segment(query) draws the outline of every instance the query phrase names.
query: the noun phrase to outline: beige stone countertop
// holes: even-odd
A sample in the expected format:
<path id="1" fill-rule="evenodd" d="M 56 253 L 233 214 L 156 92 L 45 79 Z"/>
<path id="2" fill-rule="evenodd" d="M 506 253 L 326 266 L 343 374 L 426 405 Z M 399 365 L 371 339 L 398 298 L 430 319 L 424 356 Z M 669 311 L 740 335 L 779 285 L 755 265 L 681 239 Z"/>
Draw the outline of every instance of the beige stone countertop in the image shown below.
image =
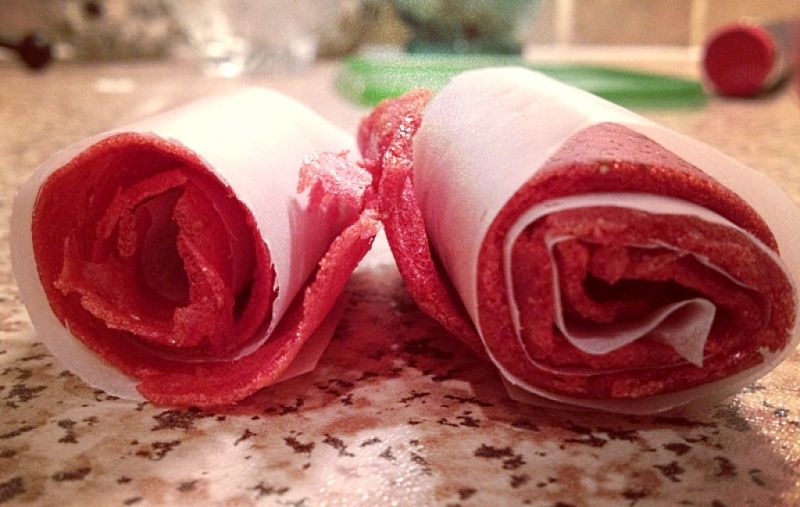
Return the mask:
<path id="1" fill-rule="evenodd" d="M 178 410 L 116 399 L 91 388 L 54 361 L 32 329 L 12 279 L 8 248 L 8 219 L 14 190 L 50 153 L 88 135 L 242 83 L 205 78 L 189 65 L 170 63 L 85 65 L 63 64 L 35 75 L 7 62 L 0 62 L 0 505 L 168 505 L 415 506 L 419 505 L 482 506 L 685 505 L 689 506 L 800 505 L 800 353 L 732 399 L 702 411 L 666 416 L 636 417 L 551 411 L 511 402 L 492 366 L 480 362 L 415 308 L 403 288 L 384 239 L 380 238 L 350 282 L 352 296 L 343 320 L 316 371 L 263 390 L 238 405 L 221 411 Z M 712 99 L 704 109 L 641 111 L 647 116 L 711 144 L 776 179 L 800 203 L 800 105 L 795 94 L 787 90 L 753 101 Z M 365 111 L 338 99 L 332 88 L 333 64 L 322 64 L 303 74 L 248 79 L 295 96 L 351 132 Z"/>

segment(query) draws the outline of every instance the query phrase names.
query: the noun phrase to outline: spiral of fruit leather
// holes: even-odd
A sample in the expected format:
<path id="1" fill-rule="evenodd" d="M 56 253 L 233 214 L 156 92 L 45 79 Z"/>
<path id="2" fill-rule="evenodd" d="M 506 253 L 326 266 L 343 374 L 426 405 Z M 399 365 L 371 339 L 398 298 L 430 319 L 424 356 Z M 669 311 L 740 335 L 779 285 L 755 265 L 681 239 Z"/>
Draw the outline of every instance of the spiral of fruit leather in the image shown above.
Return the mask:
<path id="1" fill-rule="evenodd" d="M 204 406 L 233 403 L 270 384 L 312 369 L 332 335 L 338 316 L 336 304 L 347 278 L 369 247 L 379 224 L 368 207 L 370 174 L 347 158 L 352 138 L 294 100 L 266 89 L 249 88 L 207 99 L 77 143 L 49 158 L 20 190 L 13 206 L 12 249 L 15 276 L 39 336 L 61 362 L 91 385 L 125 398 L 146 398 L 161 405 Z"/>
<path id="2" fill-rule="evenodd" d="M 731 394 L 776 366 L 798 344 L 795 275 L 800 272 L 800 212 L 787 196 L 766 177 L 711 148 L 603 100 L 533 72 L 513 67 L 470 71 L 455 78 L 436 96 L 421 89 L 380 105 L 361 123 L 358 139 L 361 152 L 378 181 L 380 208 L 390 244 L 408 289 L 421 308 L 497 366 L 512 397 L 542 405 L 579 407 L 625 413 L 651 413 L 694 404 L 705 404 Z"/>

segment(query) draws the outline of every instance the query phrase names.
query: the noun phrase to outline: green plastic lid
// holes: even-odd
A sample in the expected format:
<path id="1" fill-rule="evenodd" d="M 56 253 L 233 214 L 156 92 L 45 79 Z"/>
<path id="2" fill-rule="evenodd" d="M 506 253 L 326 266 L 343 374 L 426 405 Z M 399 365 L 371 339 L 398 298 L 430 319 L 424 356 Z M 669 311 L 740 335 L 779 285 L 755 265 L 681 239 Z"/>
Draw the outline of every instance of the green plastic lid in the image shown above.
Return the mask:
<path id="1" fill-rule="evenodd" d="M 700 82 L 684 78 L 588 65 L 574 64 L 532 64 L 518 57 L 459 55 L 381 55 L 377 56 L 353 56 L 344 61 L 336 79 L 337 90 L 348 99 L 361 105 L 372 106 L 385 99 L 398 96 L 413 88 L 441 89 L 455 75 L 466 70 L 494 66 L 520 66 L 537 71 L 570 85 L 574 86 L 626 107 L 657 108 L 695 107 L 705 105 L 706 96 Z"/>

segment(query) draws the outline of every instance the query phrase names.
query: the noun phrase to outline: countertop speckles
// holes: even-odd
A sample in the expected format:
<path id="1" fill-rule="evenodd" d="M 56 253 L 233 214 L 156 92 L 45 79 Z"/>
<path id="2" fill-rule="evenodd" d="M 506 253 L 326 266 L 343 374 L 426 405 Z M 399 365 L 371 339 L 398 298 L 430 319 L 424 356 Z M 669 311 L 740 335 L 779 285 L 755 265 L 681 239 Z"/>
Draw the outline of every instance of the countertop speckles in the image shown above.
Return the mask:
<path id="1" fill-rule="evenodd" d="M 800 353 L 734 398 L 701 412 L 642 417 L 548 411 L 509 401 L 497 374 L 415 309 L 403 287 L 382 237 L 349 283 L 351 297 L 343 320 L 315 372 L 263 390 L 237 406 L 211 411 L 171 409 L 117 399 L 88 387 L 54 361 L 32 331 L 9 272 L 7 223 L 13 191 L 49 153 L 85 136 L 238 83 L 199 78 L 191 67 L 164 63 L 94 66 L 61 65 L 44 74 L 27 74 L 8 63 L 0 63 L 0 346 L 0 505 L 158 505 L 191 504 L 311 506 L 523 505 L 544 506 L 619 505 L 755 506 L 800 504 Z M 786 92 L 757 101 L 712 101 L 705 110 L 648 112 L 649 116 L 715 145 L 774 177 L 800 202 L 800 111 L 796 99 Z M 301 99 L 351 132 L 364 112 L 341 101 L 331 91 L 333 66 L 324 64 L 304 75 L 250 79 L 248 83 L 267 84 Z M 126 96 L 105 93 L 92 85 L 100 78 L 130 80 L 134 85 Z"/>

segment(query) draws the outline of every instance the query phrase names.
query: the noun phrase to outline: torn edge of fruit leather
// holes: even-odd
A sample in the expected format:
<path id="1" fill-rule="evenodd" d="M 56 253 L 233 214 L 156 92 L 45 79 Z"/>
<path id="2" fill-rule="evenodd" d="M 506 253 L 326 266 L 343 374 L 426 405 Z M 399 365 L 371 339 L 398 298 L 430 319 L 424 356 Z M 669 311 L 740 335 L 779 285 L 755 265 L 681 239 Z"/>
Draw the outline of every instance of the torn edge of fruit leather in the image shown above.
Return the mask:
<path id="1" fill-rule="evenodd" d="M 796 276 L 800 273 L 800 210 L 772 180 L 706 145 L 585 92 L 569 87 L 540 74 L 517 68 L 500 68 L 465 72 L 451 81 L 424 109 L 422 125 L 414 138 L 414 188 L 432 246 L 484 343 L 487 352 L 503 376 L 513 398 L 533 403 L 546 399 L 551 404 L 634 414 L 653 413 L 727 396 L 766 373 L 784 359 L 798 345 Z M 793 292 L 794 320 L 787 344 L 780 350 L 759 349 L 764 361 L 725 378 L 691 388 L 630 399 L 594 399 L 554 393 L 520 379 L 506 369 L 487 342 L 480 320 L 478 279 L 480 251 L 491 227 L 505 206 L 569 139 L 586 129 L 603 124 L 620 125 L 651 140 L 740 196 L 758 213 L 774 235 L 781 256 L 756 237 L 715 212 L 690 202 L 657 194 L 614 192 L 573 195 L 539 202 L 516 218 L 503 243 L 503 272 L 516 339 L 528 355 L 521 338 L 520 319 L 513 289 L 512 250 L 519 235 L 538 219 L 556 211 L 597 207 L 618 207 L 660 214 L 688 215 L 741 232 L 782 270 Z M 592 355 L 615 350 L 655 330 L 687 363 L 702 365 L 703 347 L 714 316 L 714 304 L 700 297 L 656 311 L 648 318 L 608 334 L 596 329 L 569 329 L 562 315 L 557 270 L 553 269 L 556 311 L 554 322 L 572 345 Z M 700 255 L 696 261 L 728 277 L 733 283 L 748 288 Z M 634 245 L 643 248 L 667 248 L 686 255 L 677 246 L 661 243 Z M 551 238 L 547 246 L 552 263 L 556 243 L 572 238 Z M 571 376 L 591 373 L 565 370 Z"/>
<path id="2" fill-rule="evenodd" d="M 13 207 L 10 242 L 14 276 L 36 332 L 57 360 L 87 383 L 114 396 L 169 405 L 214 405 L 235 402 L 260 388 L 313 369 L 331 337 L 344 308 L 343 287 L 352 270 L 371 245 L 378 228 L 365 202 L 371 176 L 353 161 L 353 138 L 293 99 L 268 89 L 251 87 L 207 98 L 74 143 L 46 160 L 17 192 Z M 178 322 L 192 319 L 243 331 L 231 345 L 221 335 L 219 344 L 191 343 L 183 348 L 158 329 L 159 342 L 149 341 L 147 323 L 140 324 L 144 338 L 130 333 L 118 321 L 145 321 L 121 303 L 114 311 L 92 307 L 86 301 L 99 295 L 44 288 L 39 260 L 49 255 L 36 249 L 33 233 L 42 214 L 59 221 L 58 212 L 38 209 L 41 200 L 62 206 L 44 190 L 54 175 L 68 174 L 66 169 L 88 173 L 92 182 L 112 181 L 88 190 L 65 186 L 60 197 L 87 196 L 86 208 L 92 210 L 96 201 L 105 201 L 101 218 L 90 232 L 101 237 L 89 246 L 115 240 L 122 257 L 144 249 L 159 221 L 179 230 L 170 234 L 189 285 L 182 297 L 197 300 L 221 311 L 218 324 L 204 312 L 180 314 L 185 308 L 173 300 L 172 326 L 204 329 L 204 322 Z M 155 301 L 167 301 L 173 288 L 158 253 L 151 253 L 150 275 L 148 290 L 160 283 Z M 79 299 L 89 317 L 55 312 L 51 295 L 63 291 L 63 309 Z M 64 283 L 70 241 L 78 232 L 64 240 L 61 274 L 54 284 Z M 213 279 L 214 263 L 215 244 L 229 261 Z M 200 205 L 178 208 L 192 188 Z M 192 395 L 194 378 L 207 385 L 207 392 Z M 177 215 L 186 208 L 209 215 L 185 218 Z M 123 230 L 132 229 L 132 247 L 123 239 Z M 84 272 L 94 269 L 92 261 L 80 258 Z M 74 336 L 97 329 L 99 338 Z M 246 324 L 227 321 L 244 315 L 250 320 Z M 76 230 L 91 218 L 75 218 Z M 96 316 L 109 315 L 108 322 L 95 323 Z M 125 359 L 125 350 L 143 359 Z M 273 371 L 258 358 L 276 363 Z M 227 289 L 233 296 L 219 304 Z M 227 385 L 224 376 L 239 375 Z M 132 292 L 143 282 L 134 278 Z M 135 300 L 150 306 L 149 297 Z M 268 303 L 253 302 L 260 294 Z M 140 175 L 147 181 L 130 183 Z M 101 195 L 110 188 L 114 197 Z"/>

